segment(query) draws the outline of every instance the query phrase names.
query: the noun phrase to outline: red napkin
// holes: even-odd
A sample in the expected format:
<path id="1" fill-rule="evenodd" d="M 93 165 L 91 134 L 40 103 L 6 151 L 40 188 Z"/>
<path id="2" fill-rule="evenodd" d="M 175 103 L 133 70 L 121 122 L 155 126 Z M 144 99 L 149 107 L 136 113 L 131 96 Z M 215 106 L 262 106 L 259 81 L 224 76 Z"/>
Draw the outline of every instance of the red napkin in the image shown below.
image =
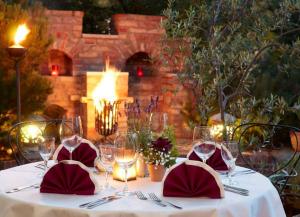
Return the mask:
<path id="1" fill-rule="evenodd" d="M 95 166 L 95 162 L 98 156 L 99 156 L 99 152 L 97 148 L 89 141 L 85 139 L 82 139 L 81 143 L 72 153 L 72 160 L 78 161 L 82 163 L 88 167 L 93 167 Z M 61 144 L 56 150 L 53 156 L 53 159 L 58 161 L 59 162 L 63 160 L 69 160 L 70 158 L 70 154 L 68 150 Z"/>
<path id="2" fill-rule="evenodd" d="M 96 189 L 95 181 L 93 180 L 93 176 L 88 170 L 88 168 L 78 161 L 66 160 L 67 161 L 62 161 L 55 165 L 50 168 L 47 172 L 43 178 L 40 188 L 40 192 L 43 193 L 69 194 L 86 195 L 92 195 L 95 193 Z"/>
<path id="3" fill-rule="evenodd" d="M 217 172 L 207 165 L 203 163 L 198 161 L 187 160 L 179 164 L 173 165 L 165 176 L 163 182 L 163 196 L 176 197 L 206 197 L 216 199 L 224 197 L 224 189 L 218 174 Z"/>
<path id="4" fill-rule="evenodd" d="M 221 147 L 217 146 L 215 151 L 214 153 L 206 162 L 209 166 L 216 170 L 221 171 L 227 171 L 228 169 L 227 165 L 226 164 L 222 158 L 221 153 Z M 202 161 L 194 151 L 194 149 L 193 149 L 188 153 L 187 158 L 190 160 Z"/>

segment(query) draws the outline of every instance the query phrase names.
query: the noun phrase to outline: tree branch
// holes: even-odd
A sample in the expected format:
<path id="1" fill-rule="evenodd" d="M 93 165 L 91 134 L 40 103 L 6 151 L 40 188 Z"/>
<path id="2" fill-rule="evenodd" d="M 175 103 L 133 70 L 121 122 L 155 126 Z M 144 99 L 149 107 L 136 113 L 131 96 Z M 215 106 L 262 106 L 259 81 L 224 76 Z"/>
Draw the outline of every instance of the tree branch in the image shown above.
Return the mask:
<path id="1" fill-rule="evenodd" d="M 240 89 L 242 88 L 242 84 L 243 84 L 245 79 L 249 73 L 250 71 L 250 70 L 256 62 L 257 60 L 263 52 L 267 49 L 271 47 L 275 47 L 280 45 L 279 44 L 271 43 L 273 44 L 269 44 L 259 50 L 251 62 L 245 70 L 243 74 L 235 91 L 231 94 L 227 96 L 228 100 L 229 100 L 239 94 Z"/>

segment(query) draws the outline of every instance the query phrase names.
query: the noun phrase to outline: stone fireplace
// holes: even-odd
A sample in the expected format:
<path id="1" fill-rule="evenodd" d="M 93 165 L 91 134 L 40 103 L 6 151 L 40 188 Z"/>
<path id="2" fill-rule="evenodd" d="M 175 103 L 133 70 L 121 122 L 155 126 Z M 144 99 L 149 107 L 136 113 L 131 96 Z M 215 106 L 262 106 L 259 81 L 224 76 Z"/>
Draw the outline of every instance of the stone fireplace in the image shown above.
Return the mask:
<path id="1" fill-rule="evenodd" d="M 53 85 L 53 94 L 48 97 L 48 104 L 56 104 L 67 110 L 67 115 L 71 116 L 76 115 L 81 115 L 84 121 L 84 128 L 85 133 L 89 139 L 97 139 L 98 136 L 95 130 L 94 121 L 95 109 L 91 97 L 91 92 L 102 77 L 102 71 L 105 67 L 105 60 L 108 56 L 112 65 L 124 72 L 120 72 L 117 81 L 117 93 L 122 101 L 137 98 L 144 102 L 149 102 L 151 96 L 159 96 L 159 110 L 168 113 L 170 123 L 174 125 L 178 142 L 191 136 L 187 134 L 188 129 L 184 120 L 180 112 L 187 98 L 187 92 L 179 83 L 172 67 L 162 63 L 160 56 L 162 47 L 161 38 L 165 33 L 160 24 L 163 17 L 159 16 L 152 16 L 125 14 L 117 14 L 112 16 L 112 24 L 117 33 L 113 35 L 89 34 L 82 33 L 82 23 L 83 13 L 79 11 L 65 11 L 47 10 L 47 15 L 49 23 L 49 33 L 53 36 L 54 42 L 51 48 L 48 62 L 41 67 L 41 73 L 49 78 Z M 51 76 L 53 65 L 60 70 L 56 76 Z M 127 120 L 121 119 L 120 123 L 123 128 Z M 176 96 L 172 93 L 176 91 Z"/>

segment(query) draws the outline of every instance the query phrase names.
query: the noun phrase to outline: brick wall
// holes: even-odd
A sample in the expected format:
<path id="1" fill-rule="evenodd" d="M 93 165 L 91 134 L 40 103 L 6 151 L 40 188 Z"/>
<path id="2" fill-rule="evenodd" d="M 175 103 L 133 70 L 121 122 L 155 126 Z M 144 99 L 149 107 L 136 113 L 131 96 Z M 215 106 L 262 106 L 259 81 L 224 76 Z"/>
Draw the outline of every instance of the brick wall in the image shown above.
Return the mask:
<path id="1" fill-rule="evenodd" d="M 72 115 L 84 112 L 84 107 L 77 102 L 71 99 L 71 95 L 78 95 L 78 100 L 82 96 L 86 96 L 85 88 L 82 81 L 78 77 L 85 76 L 87 71 L 91 72 L 103 70 L 106 57 L 109 57 L 111 64 L 122 70 L 126 68 L 126 61 L 133 55 L 139 52 L 146 52 L 153 61 L 154 72 L 152 77 L 143 78 L 139 83 L 129 86 L 123 82 L 120 88 L 128 88 L 129 96 L 145 99 L 150 99 L 150 95 L 159 95 L 161 100 L 161 109 L 169 113 L 169 119 L 176 127 L 176 132 L 179 138 L 186 137 L 185 126 L 180 114 L 180 110 L 186 98 L 186 92 L 177 81 L 176 75 L 172 74 L 172 68 L 160 65 L 161 39 L 165 31 L 161 28 L 160 24 L 163 17 L 159 16 L 150 16 L 126 14 L 117 14 L 112 16 L 112 21 L 117 33 L 116 35 L 86 34 L 82 34 L 82 23 L 83 13 L 79 11 L 62 11 L 50 10 L 46 12 L 49 19 L 49 33 L 53 36 L 54 42 L 51 49 L 62 51 L 71 58 L 73 63 L 72 70 L 73 77 L 49 77 L 54 86 L 54 93 L 49 97 L 48 102 L 58 104 L 68 110 L 68 114 Z M 169 89 L 174 89 L 179 87 L 181 90 L 179 94 L 175 96 L 169 93 L 164 93 L 162 90 L 167 87 Z"/>

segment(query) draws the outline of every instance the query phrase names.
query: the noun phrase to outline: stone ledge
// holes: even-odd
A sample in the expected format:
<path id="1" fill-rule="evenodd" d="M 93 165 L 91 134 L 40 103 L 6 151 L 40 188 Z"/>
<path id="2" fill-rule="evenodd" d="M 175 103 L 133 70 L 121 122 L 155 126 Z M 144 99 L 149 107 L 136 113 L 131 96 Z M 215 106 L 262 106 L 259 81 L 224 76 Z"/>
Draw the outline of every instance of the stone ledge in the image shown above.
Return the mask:
<path id="1" fill-rule="evenodd" d="M 83 35 L 82 33 L 82 38 L 86 39 L 88 38 L 103 39 L 120 39 L 120 36 L 119 35 L 115 35 L 101 34 L 90 34 L 84 33 Z"/>

